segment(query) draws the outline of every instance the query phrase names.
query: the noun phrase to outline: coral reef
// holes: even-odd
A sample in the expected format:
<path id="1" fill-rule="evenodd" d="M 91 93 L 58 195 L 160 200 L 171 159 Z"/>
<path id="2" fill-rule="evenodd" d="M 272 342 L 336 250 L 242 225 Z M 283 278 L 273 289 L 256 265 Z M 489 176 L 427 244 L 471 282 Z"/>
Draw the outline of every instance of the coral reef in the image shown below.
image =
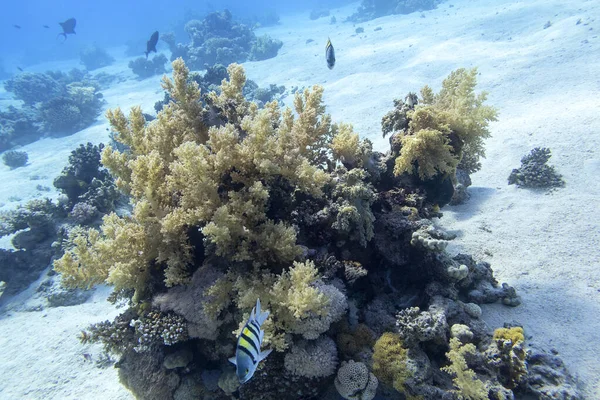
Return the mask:
<path id="1" fill-rule="evenodd" d="M 10 211 L 4 211 L 0 213 L 0 237 L 12 235 L 11 242 L 16 250 L 9 250 L 1 249 L 0 254 L 0 281 L 6 282 L 5 295 L 17 293 L 25 288 L 39 277 L 39 273 L 48 266 L 54 252 L 51 245 L 56 236 L 56 224 L 55 219 L 61 216 L 62 211 L 48 199 L 42 200 L 32 200 L 24 205 Z"/>
<path id="2" fill-rule="evenodd" d="M 80 53 L 80 60 L 87 70 L 91 71 L 99 68 L 111 65 L 115 60 L 112 56 L 107 53 L 103 48 L 101 48 L 94 44 L 83 48 Z"/>
<path id="3" fill-rule="evenodd" d="M 92 327 L 85 338 L 101 342 L 121 359 L 116 363 L 122 382 L 140 398 L 176 399 L 182 396 L 276 400 L 285 392 L 304 399 L 319 399 L 336 391 L 346 399 L 374 399 L 378 391 L 385 398 L 513 398 L 516 393 L 535 394 L 517 330 L 497 331 L 494 337 L 481 317 L 480 303 L 497 302 L 516 307 L 520 301 L 513 287 L 495 281 L 490 265 L 461 254 L 451 257 L 443 248 L 453 236 L 432 225 L 431 217 L 441 217 L 439 200 L 450 179 L 420 178 L 421 160 L 401 175 L 393 173 L 402 151 L 420 130 L 447 139 L 448 151 L 456 162 L 450 170 L 435 172 L 452 175 L 466 143 L 473 144 L 479 156 L 493 110 L 482 105 L 485 96 L 473 94 L 474 72 L 453 72 L 438 95 L 424 88 L 420 104 L 409 97 L 384 124 L 396 135 L 412 136 L 403 143 L 394 140 L 389 154 L 374 153 L 368 141 L 361 141 L 348 125 L 332 123 L 323 103 L 323 88 L 316 86 L 295 93 L 292 110 L 272 101 L 260 106 L 244 98 L 246 79 L 242 66 L 231 64 L 218 90 L 203 94 L 181 58 L 173 62 L 173 77 L 162 79 L 170 100 L 149 123 L 138 106 L 126 116 L 119 108 L 106 112 L 117 141 L 125 146 L 123 151 L 107 145 L 100 160 L 115 179 L 117 187 L 130 197 L 131 213 L 105 215 L 101 227 L 72 230 L 64 245 L 64 255 L 53 263 L 65 286 L 85 288 L 104 283 L 114 285 L 114 299 L 128 300 L 128 308 L 113 321 Z M 275 349 L 249 381 L 241 386 L 227 360 L 235 351 L 235 341 L 258 298 L 270 315 L 263 325 L 265 348 Z M 207 19 L 219 26 L 228 26 L 222 15 Z"/>
<path id="4" fill-rule="evenodd" d="M 161 53 L 162 54 L 155 55 L 152 59 L 148 59 L 144 57 L 139 57 L 133 60 L 129 61 L 128 66 L 132 71 L 140 79 L 145 79 L 155 75 L 160 75 L 166 72 L 165 68 L 165 64 L 168 61 L 165 55 Z"/>
<path id="5" fill-rule="evenodd" d="M 517 169 L 513 169 L 508 179 L 508 184 L 515 184 L 519 187 L 534 188 L 554 188 L 563 187 L 565 183 L 560 174 L 556 172 L 554 166 L 546 165 L 551 156 L 551 151 L 547 148 L 533 148 L 530 153 L 521 159 L 521 167 Z"/>
<path id="6" fill-rule="evenodd" d="M 72 133 L 82 129 L 92 124 L 100 113 L 104 101 L 101 93 L 98 92 L 99 84 L 93 80 L 83 71 L 74 69 L 67 73 L 49 71 L 45 73 L 24 73 L 5 82 L 5 90 L 13 92 L 16 98 L 23 100 L 26 106 L 19 112 L 13 112 L 8 116 L 0 116 L 15 121 L 9 125 L 12 130 L 8 132 L 7 139 L 3 133 L 2 143 L 10 144 L 14 136 L 21 130 L 25 130 L 28 135 L 29 142 L 38 138 L 33 135 L 42 131 L 48 131 L 54 133 Z M 27 107 L 35 103 L 36 107 L 32 108 Z M 26 118 L 22 117 L 28 114 L 34 114 Z M 16 122 L 18 121 L 22 124 L 19 126 Z"/>
<path id="7" fill-rule="evenodd" d="M 480 165 L 478 159 L 485 156 L 483 140 L 490 136 L 488 124 L 496 119 L 496 109 L 484 104 L 488 95 L 484 92 L 475 95 L 477 69 L 461 69 L 452 72 L 442 83 L 442 89 L 436 94 L 427 86 L 421 89 L 421 98 L 411 92 L 402 100 L 394 100 L 394 110 L 385 115 L 382 120 L 382 128 L 383 134 L 393 133 L 390 139 L 392 153 L 395 157 L 394 175 L 410 174 L 425 187 L 429 195 L 429 199 L 441 205 L 447 204 L 453 198 L 457 169 L 463 159 L 469 160 L 462 164 L 463 173 L 469 174 L 476 171 Z M 468 179 L 463 178 L 460 183 L 464 186 Z"/>
<path id="8" fill-rule="evenodd" d="M 263 36 L 258 36 L 252 44 L 250 51 L 250 55 L 249 59 L 253 61 L 259 61 L 264 60 L 275 57 L 280 49 L 283 45 L 282 41 L 272 38 L 267 35 L 261 35 Z"/>
<path id="9" fill-rule="evenodd" d="M 27 152 L 11 150 L 3 153 L 2 158 L 3 163 L 12 169 L 14 169 L 26 165 L 28 160 L 28 156 Z"/>
<path id="10" fill-rule="evenodd" d="M 18 108 L 10 106 L 5 109 L 0 111 L 0 151 L 4 151 L 18 145 L 26 144 L 36 140 L 41 136 L 41 123 L 39 114 L 36 108 L 31 106 L 25 106 Z"/>
<path id="11" fill-rule="evenodd" d="M 115 188 L 112 176 L 100 165 L 100 153 L 105 146 L 101 145 L 94 145 L 89 142 L 85 145 L 81 145 L 69 155 L 69 165 L 63 169 L 60 175 L 54 179 L 54 186 L 62 192 L 67 198 L 66 206 L 67 212 L 71 212 L 76 219 L 89 219 L 91 214 L 111 212 L 114 207 L 115 202 L 118 198 L 118 194 Z"/>
<path id="12" fill-rule="evenodd" d="M 189 44 L 176 43 L 174 34 L 164 34 L 161 39 L 168 44 L 172 54 L 172 61 L 179 57 L 183 58 L 189 68 L 193 70 L 200 70 L 215 64 L 227 65 L 234 62 L 243 62 L 247 60 L 262 60 L 276 56 L 276 55 L 283 42 L 271 38 L 266 35 L 257 38 L 251 27 L 234 21 L 232 14 L 228 10 L 210 13 L 202 20 L 191 20 L 186 23 L 185 30 L 190 40 Z"/>
<path id="13" fill-rule="evenodd" d="M 371 20 L 382 16 L 398 14 L 408 14 L 419 11 L 425 11 L 435 9 L 443 0 L 362 0 L 361 4 L 356 12 L 346 19 L 349 21 L 354 22 L 362 22 Z"/>

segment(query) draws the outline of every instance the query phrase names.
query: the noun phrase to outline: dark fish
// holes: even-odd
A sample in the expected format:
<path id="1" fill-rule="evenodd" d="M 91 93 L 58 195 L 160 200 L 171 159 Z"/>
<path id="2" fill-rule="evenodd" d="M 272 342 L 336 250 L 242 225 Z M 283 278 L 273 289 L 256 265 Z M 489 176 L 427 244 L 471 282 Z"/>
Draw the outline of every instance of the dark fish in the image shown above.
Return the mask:
<path id="1" fill-rule="evenodd" d="M 327 65 L 329 69 L 333 69 L 336 60 L 335 57 L 335 53 L 334 48 L 331 43 L 329 37 L 326 46 L 326 59 Z"/>
<path id="2" fill-rule="evenodd" d="M 17 66 L 16 68 L 21 72 L 23 72 L 23 69 L 22 68 Z"/>
<path id="3" fill-rule="evenodd" d="M 159 36 L 159 32 L 155 31 L 152 35 L 149 41 L 147 41 L 147 49 L 145 52 L 146 58 L 148 58 L 149 53 L 153 51 L 153 52 L 157 53 L 156 46 Z"/>
<path id="4" fill-rule="evenodd" d="M 65 37 L 65 42 L 67 38 L 67 34 L 76 34 L 75 30 L 74 29 L 76 25 L 76 20 L 75 18 L 71 18 L 58 24 L 62 26 L 63 32 L 58 34 L 57 37 L 61 35 Z"/>
<path id="5" fill-rule="evenodd" d="M 21 26 L 16 24 L 12 26 L 17 29 L 21 29 Z"/>
<path id="6" fill-rule="evenodd" d="M 47 25 L 43 25 L 44 28 L 48 29 L 51 28 Z"/>

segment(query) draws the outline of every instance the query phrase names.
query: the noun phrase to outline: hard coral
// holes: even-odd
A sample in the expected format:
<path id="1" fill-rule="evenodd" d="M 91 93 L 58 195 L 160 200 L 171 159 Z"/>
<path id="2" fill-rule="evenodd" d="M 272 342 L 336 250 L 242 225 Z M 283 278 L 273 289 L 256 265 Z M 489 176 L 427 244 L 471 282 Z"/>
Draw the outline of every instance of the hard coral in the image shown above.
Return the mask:
<path id="1" fill-rule="evenodd" d="M 338 392 L 344 399 L 351 400 L 372 400 L 375 396 L 378 385 L 378 381 L 374 374 L 369 372 L 367 367 L 364 363 L 351 361 L 341 363 L 334 383 Z"/>
<path id="2" fill-rule="evenodd" d="M 28 160 L 28 154 L 23 151 L 17 151 L 11 150 L 3 153 L 2 158 L 3 163 L 12 169 L 14 169 L 26 165 Z"/>
<path id="3" fill-rule="evenodd" d="M 309 378 L 321 378 L 333 375 L 336 369 L 337 363 L 337 350 L 335 342 L 327 336 L 323 336 L 313 341 L 303 340 L 293 345 L 291 349 L 285 356 L 284 366 L 289 371 L 297 375 Z"/>
<path id="4" fill-rule="evenodd" d="M 168 61 L 165 55 L 161 53 L 161 54 L 156 55 L 149 60 L 143 57 L 139 57 L 129 62 L 128 66 L 132 71 L 139 79 L 143 79 L 148 78 L 152 76 L 162 74 L 166 72 L 164 65 Z"/>
<path id="5" fill-rule="evenodd" d="M 554 167 L 546 164 L 551 156 L 551 151 L 547 148 L 534 148 L 530 153 L 521 159 L 521 167 L 512 171 L 508 179 L 508 184 L 515 184 L 519 187 L 540 188 L 555 188 L 564 186 L 565 183 L 561 175 L 556 172 Z"/>

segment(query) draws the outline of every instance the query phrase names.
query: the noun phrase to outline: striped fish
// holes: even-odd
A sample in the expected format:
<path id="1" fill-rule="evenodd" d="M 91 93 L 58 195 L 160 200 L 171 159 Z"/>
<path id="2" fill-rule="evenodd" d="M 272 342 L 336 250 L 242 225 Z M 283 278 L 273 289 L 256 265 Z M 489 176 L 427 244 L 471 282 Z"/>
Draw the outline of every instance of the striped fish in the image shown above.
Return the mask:
<path id="1" fill-rule="evenodd" d="M 333 69 L 336 60 L 335 57 L 335 52 L 333 47 L 329 38 L 328 39 L 326 46 L 326 59 L 327 65 L 329 69 Z"/>
<path id="2" fill-rule="evenodd" d="M 257 298 L 257 302 L 251 313 L 250 317 L 239 335 L 236 350 L 236 356 L 229 358 L 230 362 L 236 365 L 236 373 L 241 385 L 251 379 L 257 367 L 259 362 L 263 360 L 271 353 L 271 349 L 261 352 L 260 349 L 264 336 L 264 331 L 260 328 L 269 315 L 269 311 L 261 312 L 261 307 L 260 300 Z"/>

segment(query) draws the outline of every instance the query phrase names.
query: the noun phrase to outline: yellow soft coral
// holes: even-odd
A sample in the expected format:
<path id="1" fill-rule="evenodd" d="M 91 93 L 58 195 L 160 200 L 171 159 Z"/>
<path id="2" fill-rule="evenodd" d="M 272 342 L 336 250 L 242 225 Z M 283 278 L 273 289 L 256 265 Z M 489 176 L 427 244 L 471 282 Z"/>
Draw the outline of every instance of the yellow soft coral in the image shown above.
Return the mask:
<path id="1" fill-rule="evenodd" d="M 205 311 L 210 315 L 215 316 L 234 303 L 246 316 L 256 303 L 256 299 L 260 298 L 263 307 L 270 310 L 273 317 L 265 329 L 265 341 L 272 344 L 277 351 L 284 351 L 290 343 L 289 333 L 306 322 L 307 318 L 317 316 L 326 316 L 330 311 L 330 300 L 316 284 L 321 279 L 316 267 L 312 261 L 307 261 L 303 263 L 294 262 L 292 268 L 277 275 L 265 270 L 256 269 L 250 273 L 241 273 L 230 270 L 226 276 L 218 281 L 211 287 L 206 292 L 213 299 L 204 305 Z M 243 318 L 239 321 L 248 320 Z"/>
<path id="2" fill-rule="evenodd" d="M 332 125 L 322 103 L 323 88 L 317 86 L 296 95 L 293 112 L 290 108 L 280 111 L 276 102 L 269 103 L 261 110 L 243 97 L 245 75 L 242 67 L 235 64 L 228 66 L 229 79 L 222 82 L 220 94 L 210 93 L 204 110 L 197 84 L 188 82 L 189 72 L 182 60 L 178 58 L 173 64 L 173 79 L 163 78 L 163 87 L 174 100 L 165 106 L 152 123 L 146 123 L 140 107 L 133 107 L 128 118 L 119 108 L 106 112 L 117 141 L 129 147 L 128 152 L 121 152 L 109 146 L 103 151 L 102 162 L 116 178 L 117 186 L 130 195 L 135 214 L 130 217 L 109 216 L 99 231 L 90 231 L 85 238 L 73 238 L 79 244 L 71 247 L 57 264 L 66 282 L 72 285 L 88 286 L 102 282 L 114 284 L 116 288 L 143 290 L 151 267 L 163 272 L 165 283 L 170 286 L 187 282 L 189 265 L 193 262 L 194 244 L 189 241 L 189 228 L 200 229 L 210 246 L 205 247 L 210 251 L 231 261 L 249 261 L 255 266 L 269 265 L 279 269 L 290 264 L 300 253 L 294 228 L 284 221 L 275 221 L 266 217 L 271 187 L 282 180 L 293 188 L 289 195 L 299 191 L 319 198 L 331 177 L 325 169 L 332 133 Z M 205 123 L 216 114 L 225 122 L 209 128 Z"/>
<path id="3" fill-rule="evenodd" d="M 452 154 L 452 148 L 449 144 L 449 139 L 439 131 L 430 129 L 423 129 L 418 131 L 415 135 L 401 137 L 402 148 L 401 152 L 402 156 L 397 158 L 394 168 L 394 174 L 399 175 L 405 172 L 411 173 L 415 170 L 421 179 L 431 178 L 439 173 L 452 173 L 455 169 L 458 163 L 458 159 Z"/>
<path id="4" fill-rule="evenodd" d="M 441 369 L 454 377 L 453 381 L 455 386 L 459 390 L 455 391 L 460 399 L 471 400 L 487 400 L 489 391 L 484 383 L 478 379 L 475 372 L 468 367 L 465 356 L 469 354 L 474 354 L 478 351 L 472 343 L 462 344 L 460 340 L 456 338 L 450 338 L 450 350 L 446 355 L 451 364 Z"/>
<path id="5" fill-rule="evenodd" d="M 374 351 L 372 359 L 373 363 L 373 373 L 383 382 L 393 387 L 401 393 L 405 393 L 404 383 L 411 375 L 407 367 L 407 356 L 408 350 L 404 347 L 401 338 L 397 333 L 386 332 L 375 342 Z"/>
<path id="6" fill-rule="evenodd" d="M 484 155 L 483 140 L 490 136 L 488 124 L 496 119 L 497 111 L 484 103 L 488 97 L 486 93 L 475 94 L 477 70 L 461 68 L 451 73 L 443 82 L 439 93 L 435 94 L 431 88 L 426 85 L 421 91 L 421 103 L 416 106 L 414 110 L 407 113 L 409 120 L 409 128 L 400 139 L 401 146 L 400 153 L 396 160 L 394 171 L 396 175 L 416 172 L 421 179 L 429 179 L 439 174 L 452 176 L 458 164 L 466 152 L 471 165 L 477 165 L 477 160 Z"/>

